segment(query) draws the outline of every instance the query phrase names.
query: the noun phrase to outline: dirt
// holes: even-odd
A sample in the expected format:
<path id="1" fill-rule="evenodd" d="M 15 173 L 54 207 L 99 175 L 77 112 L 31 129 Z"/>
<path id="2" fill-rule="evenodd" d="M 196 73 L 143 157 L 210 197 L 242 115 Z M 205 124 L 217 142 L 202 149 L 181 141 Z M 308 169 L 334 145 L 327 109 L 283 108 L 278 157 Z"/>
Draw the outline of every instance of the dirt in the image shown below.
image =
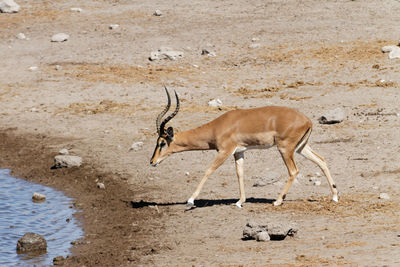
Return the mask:
<path id="1" fill-rule="evenodd" d="M 76 242 L 67 261 L 67 266 L 324 266 L 350 265 L 373 266 L 396 266 L 400 264 L 400 167 L 400 111 L 399 106 L 400 60 L 391 60 L 379 50 L 385 45 L 396 45 L 399 40 L 398 16 L 400 9 L 399 1 L 313 1 L 166 1 L 24 1 L 20 0 L 20 13 L 0 15 L 0 167 L 12 169 L 14 175 L 62 190 L 76 200 L 74 205 L 82 212 L 76 213 L 85 231 L 85 238 Z M 178 92 L 181 99 L 181 111 L 169 124 L 179 131 L 201 125 L 231 109 L 275 105 L 289 106 L 300 110 L 315 123 L 309 144 L 326 159 L 340 192 L 338 204 L 331 202 L 328 184 L 316 166 L 296 155 L 301 175 L 291 189 L 283 205 L 277 208 L 272 205 L 287 178 L 287 172 L 276 148 L 246 152 L 245 181 L 247 201 L 241 210 L 234 205 L 239 195 L 233 159 L 229 159 L 208 180 L 195 204 L 197 208 L 186 211 L 185 204 L 215 155 L 215 151 L 196 151 L 173 155 L 155 169 L 149 163 L 157 135 L 155 119 L 167 103 L 163 85 Z M 296 222 L 299 228 L 298 236 L 282 241 L 260 242 L 241 240 L 243 228 L 252 219 Z M 81 156 L 85 162 L 81 168 L 51 169 L 54 157 L 61 148 L 68 148 L 73 155 Z M 184 52 L 184 57 L 176 61 L 149 61 L 150 52 L 164 46 Z M 318 119 L 324 111 L 340 107 L 347 115 L 343 123 L 320 126 Z M 263 187 L 252 187 L 256 179 L 269 171 L 281 174 L 280 180 Z M 61 32 L 69 34 L 68 42 L 50 43 L 51 35 Z M 208 107 L 207 102 L 218 97 L 223 103 L 223 107 Z M 131 143 L 144 141 L 143 150 L 129 151 Z M 20 40 L 15 37 L 22 31 L 30 40 Z M 323 183 L 318 187 L 308 180 L 315 177 Z M 389 193 L 390 200 L 379 199 L 379 193 Z M 216 56 L 201 55 L 203 49 L 214 52 Z M 105 191 L 96 187 L 97 181 L 105 184 Z M 71 7 L 81 7 L 82 13 L 70 11 Z M 156 9 L 161 10 L 163 16 L 152 16 Z M 110 24 L 119 24 L 118 29 L 109 29 Z"/>

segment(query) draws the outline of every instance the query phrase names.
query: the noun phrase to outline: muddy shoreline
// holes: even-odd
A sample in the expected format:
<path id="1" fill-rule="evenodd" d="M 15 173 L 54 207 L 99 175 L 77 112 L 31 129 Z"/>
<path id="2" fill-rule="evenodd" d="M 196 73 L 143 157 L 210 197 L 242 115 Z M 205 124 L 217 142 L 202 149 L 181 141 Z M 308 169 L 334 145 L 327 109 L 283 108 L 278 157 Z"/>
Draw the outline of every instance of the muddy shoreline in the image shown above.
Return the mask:
<path id="1" fill-rule="evenodd" d="M 128 240 L 136 239 L 134 235 L 141 236 L 146 235 L 146 230 L 140 228 L 140 223 L 146 221 L 146 216 L 138 209 L 132 209 L 129 198 L 135 193 L 121 183 L 118 174 L 97 171 L 96 167 L 87 162 L 80 168 L 62 169 L 51 169 L 54 157 L 58 153 L 51 147 L 61 140 L 40 134 L 16 134 L 14 129 L 0 129 L 0 169 L 11 169 L 13 176 L 54 188 L 63 191 L 66 195 L 75 199 L 74 205 L 79 211 L 74 215 L 80 222 L 85 234 L 83 238 L 75 242 L 70 255 L 65 262 L 65 266 L 93 266 L 99 264 L 103 266 L 117 266 L 129 263 L 136 264 L 141 259 L 137 255 L 141 249 L 151 252 L 152 248 L 131 246 L 127 244 Z M 96 181 L 105 181 L 107 186 L 105 190 L 97 189 Z M 131 249 L 135 251 L 133 255 Z"/>

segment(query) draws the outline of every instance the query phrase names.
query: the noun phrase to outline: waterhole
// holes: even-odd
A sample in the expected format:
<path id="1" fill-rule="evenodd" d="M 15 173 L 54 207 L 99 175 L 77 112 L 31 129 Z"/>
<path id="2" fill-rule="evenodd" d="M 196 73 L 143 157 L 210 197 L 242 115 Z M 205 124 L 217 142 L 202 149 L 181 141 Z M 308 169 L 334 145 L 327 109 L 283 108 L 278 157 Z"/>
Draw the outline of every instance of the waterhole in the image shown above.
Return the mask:
<path id="1" fill-rule="evenodd" d="M 72 247 L 71 242 L 83 237 L 83 232 L 73 214 L 78 211 L 72 208 L 72 199 L 67 197 L 61 192 L 48 187 L 36 184 L 12 177 L 9 170 L 0 170 L 0 266 L 50 266 L 54 257 L 59 256 L 66 257 L 69 253 L 69 249 Z M 38 255 L 18 254 L 16 250 L 17 241 L 27 232 L 33 232 L 41 235 L 47 240 L 47 252 Z M 34 192 L 43 194 L 47 197 L 44 202 L 36 203 L 32 201 L 32 196 Z"/>

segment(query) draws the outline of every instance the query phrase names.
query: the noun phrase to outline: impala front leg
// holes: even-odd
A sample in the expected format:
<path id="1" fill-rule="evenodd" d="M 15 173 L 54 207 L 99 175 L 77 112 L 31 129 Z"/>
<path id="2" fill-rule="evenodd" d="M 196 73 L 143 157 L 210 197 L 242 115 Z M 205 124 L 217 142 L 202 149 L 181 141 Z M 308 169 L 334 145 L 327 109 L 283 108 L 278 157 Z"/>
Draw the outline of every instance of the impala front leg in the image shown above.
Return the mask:
<path id="1" fill-rule="evenodd" d="M 217 168 L 221 166 L 228 157 L 232 154 L 232 150 L 226 151 L 222 151 L 220 150 L 217 156 L 214 160 L 210 167 L 207 170 L 201 181 L 192 195 L 187 202 L 187 206 L 190 207 L 194 206 L 194 200 L 196 199 L 200 192 L 204 184 L 208 178 Z"/>

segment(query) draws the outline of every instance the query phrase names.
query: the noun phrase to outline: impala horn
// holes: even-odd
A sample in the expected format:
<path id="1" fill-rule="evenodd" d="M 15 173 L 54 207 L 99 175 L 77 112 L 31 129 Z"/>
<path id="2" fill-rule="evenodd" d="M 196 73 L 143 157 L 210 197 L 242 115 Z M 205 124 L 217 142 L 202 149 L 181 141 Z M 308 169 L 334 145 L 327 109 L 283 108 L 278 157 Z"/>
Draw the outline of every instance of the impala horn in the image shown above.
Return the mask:
<path id="1" fill-rule="evenodd" d="M 163 134 L 165 131 L 165 126 L 170 120 L 176 116 L 180 108 L 180 104 L 178 96 L 176 92 L 177 91 L 174 91 L 176 99 L 176 107 L 175 111 L 164 120 L 161 124 L 159 130 L 159 134 Z M 167 90 L 165 86 L 165 88 L 169 99 L 169 95 Z M 169 102 L 168 109 L 170 106 L 170 100 Z"/>
<path id="2" fill-rule="evenodd" d="M 156 120 L 156 125 L 158 134 L 160 137 L 161 133 L 160 122 L 162 117 L 167 113 L 170 108 L 171 104 L 171 101 L 170 96 L 166 87 L 165 85 L 164 87 L 168 98 L 168 102 L 167 105 L 163 111 L 159 114 Z"/>

